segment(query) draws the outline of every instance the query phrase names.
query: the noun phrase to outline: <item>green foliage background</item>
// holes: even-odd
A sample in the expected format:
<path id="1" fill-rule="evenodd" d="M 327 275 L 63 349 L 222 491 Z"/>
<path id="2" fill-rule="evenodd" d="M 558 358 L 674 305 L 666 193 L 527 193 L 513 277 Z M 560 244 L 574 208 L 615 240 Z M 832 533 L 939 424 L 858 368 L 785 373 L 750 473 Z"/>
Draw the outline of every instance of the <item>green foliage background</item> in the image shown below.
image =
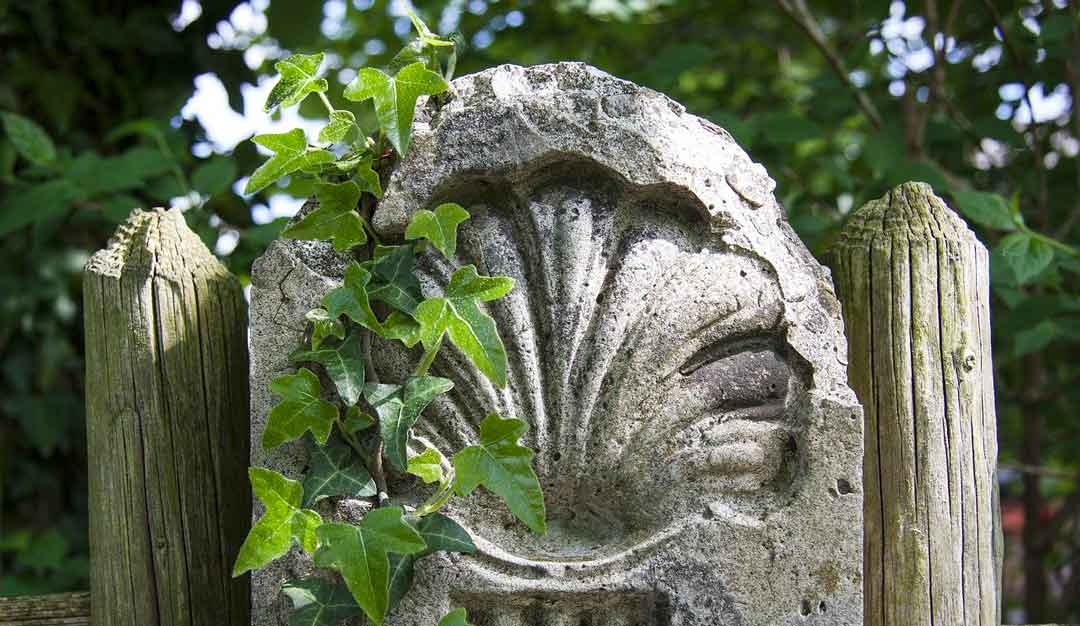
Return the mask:
<path id="1" fill-rule="evenodd" d="M 1075 247 L 1080 241 L 1080 109 L 1066 105 L 1055 118 L 1030 123 L 1024 89 L 1036 85 L 1069 101 L 1080 91 L 1080 35 L 1075 4 L 1062 0 L 918 0 L 905 3 L 876 0 L 553 0 L 442 0 L 413 3 L 429 23 L 463 31 L 473 48 L 459 61 L 458 75 L 500 64 L 580 60 L 664 92 L 729 130 L 778 182 L 777 193 L 801 237 L 822 258 L 849 211 L 906 179 L 924 180 L 966 215 L 981 239 L 994 250 L 994 348 L 1000 429 L 1003 501 L 1007 523 L 1007 621 L 1080 621 L 1080 393 L 1077 342 L 1080 338 L 1080 304 Z M 0 141 L 0 595 L 44 592 L 85 587 L 87 567 L 83 388 L 81 285 L 81 266 L 134 206 L 162 205 L 195 192 L 186 218 L 212 247 L 219 237 L 239 238 L 224 260 L 243 279 L 257 254 L 281 231 L 282 220 L 256 224 L 252 208 L 272 194 L 308 195 L 303 185 L 274 186 L 249 199 L 235 193 L 233 182 L 263 160 L 249 141 L 227 154 L 196 158 L 191 147 L 208 139 L 202 126 L 177 115 L 193 91 L 193 77 L 211 71 L 226 85 L 232 108 L 243 111 L 240 86 L 273 73 L 273 62 L 288 52 L 332 51 L 323 71 L 339 95 L 345 68 L 386 63 L 407 34 L 406 3 L 364 0 L 252 2 L 204 0 L 199 17 L 185 26 L 173 21 L 180 3 L 89 0 L 0 0 L 0 109 L 35 121 L 51 139 L 52 148 L 34 143 L 7 115 Z M 244 31 L 236 11 L 265 15 L 267 28 Z M 372 125 L 372 106 L 333 101 Z M 321 115 L 314 97 L 300 108 Z M 250 46 L 269 54 L 258 64 L 258 55 L 244 53 Z"/>

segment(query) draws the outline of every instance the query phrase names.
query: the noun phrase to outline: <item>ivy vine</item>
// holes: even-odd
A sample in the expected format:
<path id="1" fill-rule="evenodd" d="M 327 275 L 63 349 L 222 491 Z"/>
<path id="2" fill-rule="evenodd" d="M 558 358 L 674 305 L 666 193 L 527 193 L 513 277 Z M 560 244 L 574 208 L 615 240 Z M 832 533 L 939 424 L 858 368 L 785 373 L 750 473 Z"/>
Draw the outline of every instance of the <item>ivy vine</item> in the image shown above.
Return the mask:
<path id="1" fill-rule="evenodd" d="M 447 339 L 497 387 L 506 385 L 506 353 L 495 323 L 480 304 L 503 297 L 515 286 L 509 277 L 480 275 L 472 264 L 457 268 L 440 296 L 425 298 L 415 272 L 417 254 L 439 254 L 454 261 L 458 228 L 470 215 L 454 202 L 415 212 L 400 243 L 383 242 L 368 221 L 382 194 L 380 180 L 394 157 L 407 153 L 417 99 L 446 92 L 463 39 L 438 37 L 415 15 L 410 16 L 418 36 L 396 55 L 386 71 L 364 67 L 344 90 L 344 98 L 357 102 L 373 99 L 378 129 L 369 135 L 361 129 L 352 111 L 334 108 L 327 96 L 328 81 L 318 75 L 324 54 L 295 54 L 275 64 L 281 77 L 266 100 L 266 111 L 295 105 L 314 93 L 327 109 L 327 123 L 318 134 L 318 145 L 310 145 L 303 130 L 254 136 L 252 140 L 273 153 L 250 177 L 245 192 L 256 193 L 286 176 L 313 178 L 318 207 L 282 232 L 286 238 L 329 241 L 337 252 L 351 255 L 342 286 L 330 292 L 305 316 L 308 341 L 288 356 L 298 371 L 276 378 L 269 389 L 281 400 L 271 409 L 260 443 L 269 449 L 304 437 L 310 450 L 310 466 L 301 480 L 292 480 L 267 468 L 251 467 L 249 473 L 252 489 L 266 509 L 242 545 L 233 569 L 234 577 L 263 567 L 288 553 L 295 543 L 312 555 L 316 566 L 337 572 L 342 580 L 317 576 L 288 581 L 281 589 L 294 603 L 289 626 L 332 626 L 362 615 L 380 625 L 412 586 L 414 562 L 437 552 L 473 553 L 476 548 L 467 530 L 439 511 L 455 496 L 467 496 L 482 485 L 503 499 L 511 512 L 534 532 L 546 533 L 543 493 L 531 463 L 534 452 L 518 442 L 528 427 L 524 421 L 491 413 L 480 422 L 479 440 L 449 456 L 412 430 L 426 407 L 455 384 L 427 372 Z M 382 382 L 369 356 L 372 338 L 398 342 L 423 354 L 413 374 L 404 381 Z M 326 497 L 373 498 L 373 506 L 357 524 L 328 521 L 310 507 Z M 397 502 L 387 490 L 387 476 L 410 475 L 432 487 L 428 499 L 415 509 Z M 465 609 L 455 609 L 442 619 L 441 626 L 466 626 Z M 322 388 L 318 368 L 333 384 L 333 393 Z"/>

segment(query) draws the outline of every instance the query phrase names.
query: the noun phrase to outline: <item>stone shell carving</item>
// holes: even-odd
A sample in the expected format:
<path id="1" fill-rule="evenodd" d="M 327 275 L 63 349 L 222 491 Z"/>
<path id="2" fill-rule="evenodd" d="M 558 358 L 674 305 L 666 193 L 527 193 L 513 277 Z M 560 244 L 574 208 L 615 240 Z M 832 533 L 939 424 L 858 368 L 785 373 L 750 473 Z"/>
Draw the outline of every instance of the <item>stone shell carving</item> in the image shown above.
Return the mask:
<path id="1" fill-rule="evenodd" d="M 518 288 L 487 310 L 498 321 L 508 352 L 508 386 L 498 390 L 452 350 L 444 350 L 432 370 L 457 382 L 457 391 L 430 407 L 416 431 L 451 452 L 475 440 L 477 422 L 492 409 L 530 422 L 526 443 L 538 450 L 535 466 L 544 486 L 550 530 L 545 537 L 530 534 L 493 498 L 479 493 L 449 512 L 477 536 L 478 555 L 427 558 L 417 568 L 417 588 L 390 622 L 396 624 L 434 624 L 450 607 L 465 606 L 478 626 L 501 624 L 862 624 L 861 412 L 846 382 L 842 326 L 829 278 L 793 234 L 771 192 L 775 184 L 722 129 L 691 115 L 665 97 L 577 63 L 530 67 L 503 66 L 453 81 L 449 100 L 439 110 L 430 101 L 418 111 L 411 152 L 395 169 L 373 223 L 388 238 L 402 233 L 412 212 L 447 200 L 461 203 L 474 215 L 460 237 L 457 264 L 474 263 L 482 273 L 512 276 Z M 283 355 L 300 339 L 302 314 L 340 281 L 343 261 L 321 244 L 277 241 L 257 265 L 252 296 L 253 437 L 259 435 L 271 402 L 265 382 L 287 368 Z M 284 624 L 281 602 L 273 597 L 283 577 L 308 567 L 301 555 L 255 578 L 256 624 Z M 305 464 L 301 448 L 253 452 L 254 461 L 296 476 Z M 374 357 L 388 376 L 407 376 L 419 354 L 377 345 Z M 424 290 L 435 294 L 453 267 L 429 254 L 422 263 Z M 424 490 L 403 480 L 405 499 L 422 499 Z"/>

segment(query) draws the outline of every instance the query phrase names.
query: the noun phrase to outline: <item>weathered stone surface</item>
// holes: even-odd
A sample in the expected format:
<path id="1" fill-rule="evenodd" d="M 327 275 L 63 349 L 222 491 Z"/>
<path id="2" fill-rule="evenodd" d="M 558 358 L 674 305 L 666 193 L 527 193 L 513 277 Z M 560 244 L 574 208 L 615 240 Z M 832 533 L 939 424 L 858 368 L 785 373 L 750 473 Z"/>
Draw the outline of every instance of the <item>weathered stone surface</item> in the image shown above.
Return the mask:
<path id="1" fill-rule="evenodd" d="M 525 443 L 539 450 L 535 465 L 544 487 L 550 528 L 548 536 L 531 535 L 496 501 L 480 492 L 447 511 L 477 536 L 476 557 L 431 557 L 417 566 L 417 587 L 389 622 L 431 626 L 451 607 L 466 606 L 474 624 L 720 624 L 725 625 L 862 624 L 861 412 L 846 382 L 846 344 L 830 279 L 793 233 L 771 191 L 775 184 L 724 131 L 665 97 L 578 63 L 528 67 L 503 66 L 453 81 L 449 101 L 438 111 L 431 100 L 418 111 L 412 150 L 394 172 L 373 223 L 385 237 L 399 236 L 413 211 L 453 199 L 472 213 L 459 242 L 458 263 L 475 263 L 481 273 L 513 276 L 518 285 L 506 299 L 491 303 L 509 354 L 509 385 L 498 390 L 448 348 L 432 370 L 457 382 L 457 390 L 427 410 L 416 431 L 451 452 L 474 440 L 478 422 L 492 409 L 530 423 Z M 301 339 L 304 312 L 340 282 L 343 261 L 321 245 L 278 241 L 256 265 L 252 294 L 252 437 L 259 437 L 272 401 L 266 384 L 288 368 L 286 355 Z M 274 598 L 283 578 L 309 566 L 292 554 L 281 565 L 254 577 L 256 624 L 284 624 L 284 603 Z M 266 452 L 253 445 L 253 461 L 297 477 L 306 463 L 299 445 Z M 420 354 L 375 345 L 374 356 L 385 381 L 407 375 Z M 449 264 L 433 258 L 424 267 L 428 293 L 448 279 Z M 418 501 L 427 490 L 402 479 L 391 486 Z"/>

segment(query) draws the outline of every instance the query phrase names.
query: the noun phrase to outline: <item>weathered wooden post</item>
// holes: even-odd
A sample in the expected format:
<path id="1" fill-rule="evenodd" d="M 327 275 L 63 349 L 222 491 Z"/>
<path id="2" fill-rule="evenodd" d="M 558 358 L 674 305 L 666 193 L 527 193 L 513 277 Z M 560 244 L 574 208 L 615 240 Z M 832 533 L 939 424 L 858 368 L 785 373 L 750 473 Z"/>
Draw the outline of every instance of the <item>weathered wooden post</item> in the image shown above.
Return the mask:
<path id="1" fill-rule="evenodd" d="M 850 384 L 865 408 L 864 505 L 864 578 L 865 626 L 998 626 L 1002 542 L 996 476 L 997 444 L 990 342 L 988 253 L 967 227 L 925 183 L 906 183 L 860 209 L 848 222 L 831 255 L 849 343 L 848 366 Z"/>
<path id="2" fill-rule="evenodd" d="M 247 626 L 249 618 L 248 580 L 230 578 L 230 565 L 250 523 L 251 506 L 246 473 L 249 446 L 246 323 L 245 302 L 240 286 L 187 226 L 180 211 L 135 211 L 106 247 L 91 257 L 84 277 L 92 613 L 95 626 L 131 625 L 146 626 L 168 625 Z"/>

